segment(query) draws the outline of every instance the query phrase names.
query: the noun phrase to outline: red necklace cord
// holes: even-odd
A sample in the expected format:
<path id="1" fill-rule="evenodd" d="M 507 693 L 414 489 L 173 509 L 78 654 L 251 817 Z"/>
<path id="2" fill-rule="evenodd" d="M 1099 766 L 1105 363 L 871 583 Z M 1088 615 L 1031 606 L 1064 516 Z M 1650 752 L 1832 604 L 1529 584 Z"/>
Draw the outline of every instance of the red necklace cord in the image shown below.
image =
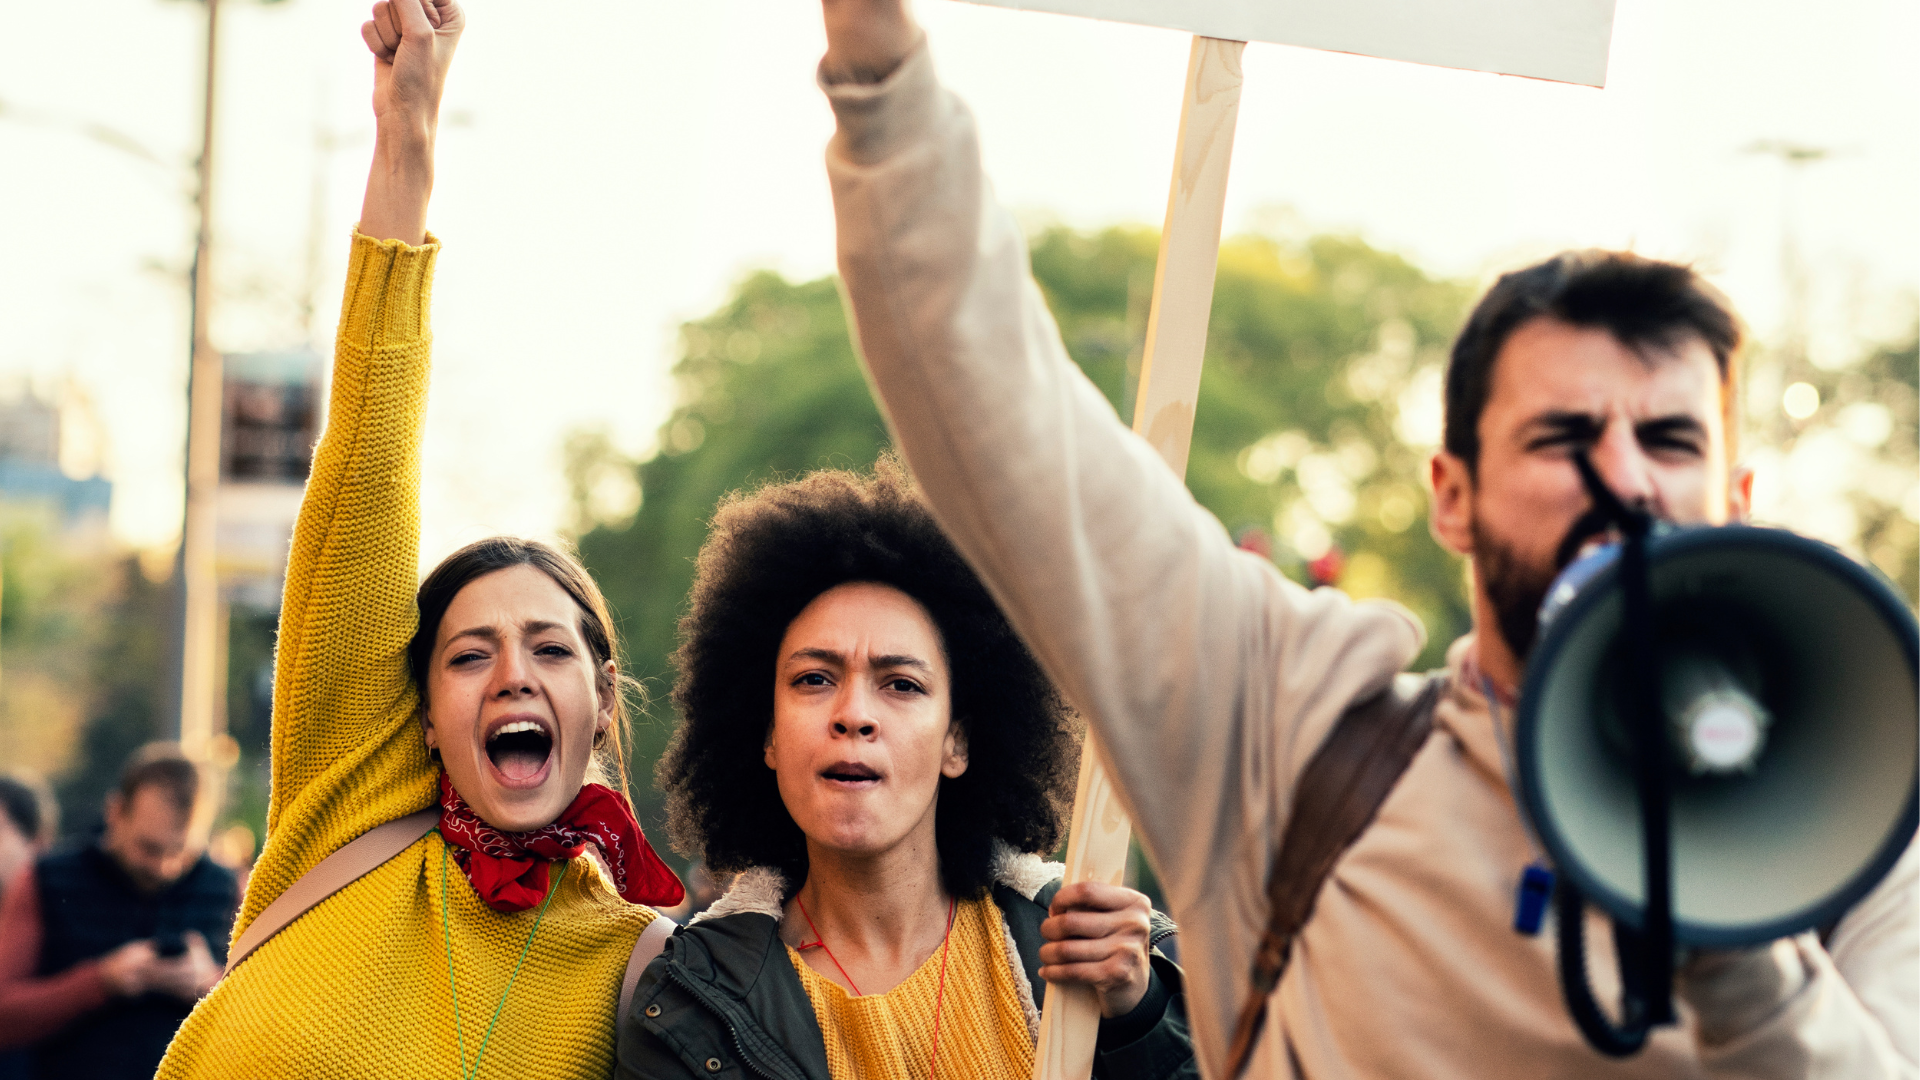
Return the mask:
<path id="1" fill-rule="evenodd" d="M 944 986 L 950 937 L 957 910 L 957 898 L 950 898 L 949 911 L 941 948 L 941 964 L 937 992 L 933 1044 L 929 1065 L 929 1080 L 933 1080 L 937 1075 L 937 1065 L 944 994 Z M 857 996 L 863 996 L 857 986 L 826 944 L 806 909 L 803 901 L 796 895 L 795 902 L 800 909 L 814 937 L 813 941 L 801 944 L 795 951 L 803 951 L 817 947 L 823 950 Z"/>
<path id="2" fill-rule="evenodd" d="M 795 900 L 814 935 L 815 941 L 800 946 L 796 951 L 802 951 L 817 946 L 823 950 L 852 989 L 856 996 L 863 996 L 857 986 L 826 944 L 806 909 L 803 901 L 796 895 Z"/>
<path id="3" fill-rule="evenodd" d="M 939 1046 L 941 1015 L 944 996 L 944 985 L 947 962 L 948 946 L 956 910 L 956 898 L 950 898 L 950 909 L 941 951 L 941 967 L 936 1002 L 936 1009 L 932 1051 L 929 1068 L 929 1080 L 934 1080 L 937 1075 L 937 1062 Z"/>

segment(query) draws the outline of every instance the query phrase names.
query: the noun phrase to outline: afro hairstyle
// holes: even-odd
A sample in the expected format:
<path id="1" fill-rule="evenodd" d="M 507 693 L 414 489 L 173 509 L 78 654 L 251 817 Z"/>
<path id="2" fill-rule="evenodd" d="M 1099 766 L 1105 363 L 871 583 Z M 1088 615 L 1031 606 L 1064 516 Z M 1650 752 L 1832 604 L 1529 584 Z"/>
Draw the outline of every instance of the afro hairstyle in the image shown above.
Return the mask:
<path id="1" fill-rule="evenodd" d="M 877 583 L 897 589 L 923 606 L 937 630 L 952 674 L 951 713 L 966 742 L 970 766 L 960 777 L 940 779 L 935 832 L 943 884 L 956 897 L 975 897 L 989 886 L 995 840 L 1022 852 L 1052 852 L 1061 841 L 1078 765 L 1081 726 L 984 586 L 936 523 L 904 466 L 889 454 L 881 457 L 870 474 L 828 469 L 723 498 L 700 553 L 688 609 L 680 621 L 673 702 L 681 720 L 655 776 L 668 801 L 669 831 L 676 849 L 723 873 L 771 865 L 797 890 L 807 877 L 807 839 L 784 805 L 763 751 L 771 724 L 778 649 L 789 626 L 815 598 L 844 583 Z"/>

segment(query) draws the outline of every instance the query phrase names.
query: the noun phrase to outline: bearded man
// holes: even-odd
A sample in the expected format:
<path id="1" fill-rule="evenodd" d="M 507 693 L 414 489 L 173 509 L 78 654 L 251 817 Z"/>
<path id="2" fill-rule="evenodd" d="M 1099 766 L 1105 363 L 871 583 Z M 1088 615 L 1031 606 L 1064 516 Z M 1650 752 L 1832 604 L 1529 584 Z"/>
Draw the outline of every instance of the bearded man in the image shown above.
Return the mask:
<path id="1" fill-rule="evenodd" d="M 1266 1077 L 1568 1077 L 1863 1078 L 1916 1076 L 1920 950 L 1914 851 L 1823 940 L 1810 933 L 1747 951 L 1690 956 L 1675 979 L 1682 1022 L 1659 1030 L 1637 1057 L 1611 1061 L 1588 1048 L 1566 1013 L 1556 982 L 1552 936 L 1514 930 L 1515 885 L 1539 854 L 1508 784 L 1512 709 L 1547 584 L 1601 530 L 1574 460 L 1583 451 L 1614 494 L 1674 523 L 1727 523 L 1745 515 L 1752 478 L 1734 464 L 1734 378 L 1742 331 L 1727 301 L 1688 268 L 1620 253 L 1581 251 L 1507 275 L 1482 299 L 1456 345 L 1448 378 L 1445 446 L 1431 461 L 1433 531 L 1473 563 L 1474 632 L 1453 645 L 1431 729 L 1368 828 L 1334 865 L 1270 997 L 1249 1074 Z M 895 435 L 937 515 L 1071 702 L 1089 719 L 1182 929 L 1195 1048 L 1208 1075 L 1220 1076 L 1269 909 L 1265 887 L 1305 766 L 1348 706 L 1374 698 L 1424 646 L 1424 630 L 1402 607 L 1300 588 L 1233 542 L 1073 365 L 1031 276 L 1020 230 L 992 198 L 969 110 L 937 83 L 923 37 L 900 0 L 823 0 L 829 43 L 819 76 L 839 123 L 826 157 L 837 211 L 840 268 L 864 360 Z"/>

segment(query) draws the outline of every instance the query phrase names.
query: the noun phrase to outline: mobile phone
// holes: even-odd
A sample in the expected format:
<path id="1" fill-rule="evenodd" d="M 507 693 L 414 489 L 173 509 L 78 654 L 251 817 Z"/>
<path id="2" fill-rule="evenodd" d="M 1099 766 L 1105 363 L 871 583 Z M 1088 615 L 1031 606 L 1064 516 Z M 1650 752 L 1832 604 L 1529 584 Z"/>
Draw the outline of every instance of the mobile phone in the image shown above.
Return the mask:
<path id="1" fill-rule="evenodd" d="M 156 954 L 162 959 L 171 959 L 184 955 L 187 950 L 187 945 L 183 935 L 179 932 L 170 931 L 155 935 L 153 941 Z"/>

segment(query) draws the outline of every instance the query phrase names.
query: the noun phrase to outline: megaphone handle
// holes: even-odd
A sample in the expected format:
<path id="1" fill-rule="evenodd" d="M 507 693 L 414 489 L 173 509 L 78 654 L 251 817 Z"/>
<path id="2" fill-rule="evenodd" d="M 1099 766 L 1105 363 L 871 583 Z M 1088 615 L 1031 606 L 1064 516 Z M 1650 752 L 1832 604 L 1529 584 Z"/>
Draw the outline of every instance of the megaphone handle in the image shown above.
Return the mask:
<path id="1" fill-rule="evenodd" d="M 1621 968 L 1622 1014 L 1618 1028 L 1608 1020 L 1596 1005 L 1587 976 L 1584 942 L 1584 899 L 1567 875 L 1562 874 L 1556 899 L 1561 982 L 1569 1010 L 1588 1042 L 1605 1055 L 1624 1057 L 1639 1050 L 1653 1026 L 1673 1022 L 1674 933 L 1672 903 L 1669 769 L 1665 715 L 1659 696 L 1658 629 L 1653 613 L 1647 546 L 1654 522 L 1651 514 L 1616 497 L 1582 450 L 1572 456 L 1578 472 L 1596 508 L 1612 520 L 1624 536 L 1619 572 L 1623 603 L 1622 636 L 1626 648 L 1625 697 L 1643 845 L 1644 920 L 1639 932 L 1614 921 L 1615 940 Z"/>
<path id="2" fill-rule="evenodd" d="M 1647 551 L 1650 521 L 1644 515 L 1621 523 L 1626 535 L 1621 566 L 1621 580 L 1624 596 L 1624 634 L 1629 655 L 1628 674 L 1637 794 L 1641 816 L 1644 863 L 1645 917 L 1638 938 L 1640 962 L 1627 964 L 1628 942 L 1620 938 L 1623 981 L 1643 1003 L 1649 1025 L 1673 1023 L 1674 930 L 1672 914 L 1671 851 L 1669 772 L 1665 715 L 1658 694 L 1657 628 L 1652 611 Z"/>
<path id="3" fill-rule="evenodd" d="M 1600 1009 L 1594 997 L 1587 972 L 1584 935 L 1585 902 L 1577 888 L 1562 875 L 1555 892 L 1558 953 L 1561 988 L 1569 1012 L 1583 1036 L 1599 1053 L 1618 1058 L 1629 1057 L 1643 1047 L 1651 1028 L 1644 998 L 1639 994 L 1638 980 L 1630 977 L 1628 956 L 1639 936 L 1615 922 L 1616 950 L 1622 960 L 1622 1023 L 1616 1027 Z"/>

